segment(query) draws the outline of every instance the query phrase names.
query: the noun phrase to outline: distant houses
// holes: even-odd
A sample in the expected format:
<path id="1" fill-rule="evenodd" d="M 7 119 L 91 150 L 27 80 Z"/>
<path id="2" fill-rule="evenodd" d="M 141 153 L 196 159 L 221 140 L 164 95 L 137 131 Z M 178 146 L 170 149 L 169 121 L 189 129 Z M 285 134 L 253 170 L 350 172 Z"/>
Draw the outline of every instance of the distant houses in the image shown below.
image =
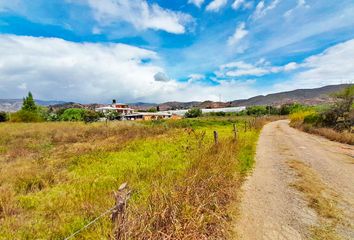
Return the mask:
<path id="1" fill-rule="evenodd" d="M 172 119 L 179 119 L 182 117 L 173 114 L 162 112 L 136 112 L 126 104 L 122 103 L 116 103 L 116 100 L 112 100 L 112 104 L 105 106 L 96 108 L 95 110 L 104 114 L 105 115 L 113 112 L 117 113 L 119 121 L 120 120 L 129 120 L 133 121 L 138 120 L 151 120 Z"/>

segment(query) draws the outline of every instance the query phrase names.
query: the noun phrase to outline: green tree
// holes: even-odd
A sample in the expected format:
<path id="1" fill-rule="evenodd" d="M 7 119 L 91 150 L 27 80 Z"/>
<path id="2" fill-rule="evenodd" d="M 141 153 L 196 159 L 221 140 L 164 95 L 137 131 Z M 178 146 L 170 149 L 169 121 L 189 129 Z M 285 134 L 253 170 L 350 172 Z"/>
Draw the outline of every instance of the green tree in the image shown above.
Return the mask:
<path id="1" fill-rule="evenodd" d="M 85 109 L 75 108 L 69 108 L 65 110 L 61 116 L 60 114 L 60 120 L 65 121 L 83 121 L 84 119 L 84 115 L 86 111 Z"/>
<path id="2" fill-rule="evenodd" d="M 27 97 L 23 98 L 23 101 L 22 110 L 29 111 L 36 111 L 37 109 L 37 107 L 33 98 L 33 96 L 31 92 L 29 92 Z"/>
<path id="3" fill-rule="evenodd" d="M 189 109 L 185 114 L 185 117 L 190 118 L 194 118 L 202 116 L 202 110 L 198 108 L 191 108 L 193 109 Z"/>

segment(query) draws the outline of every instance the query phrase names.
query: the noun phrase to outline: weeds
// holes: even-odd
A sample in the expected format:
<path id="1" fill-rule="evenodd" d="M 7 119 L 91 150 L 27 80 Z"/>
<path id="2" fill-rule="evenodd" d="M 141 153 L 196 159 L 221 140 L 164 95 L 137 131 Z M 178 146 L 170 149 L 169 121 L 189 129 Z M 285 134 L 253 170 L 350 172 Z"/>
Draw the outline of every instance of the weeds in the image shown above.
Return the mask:
<path id="1" fill-rule="evenodd" d="M 86 125 L 81 123 L 54 123 L 8 124 L 0 125 L 0 239 L 63 239 L 115 204 L 112 193 L 121 183 L 127 181 L 134 191 L 129 203 L 125 234 L 125 239 L 222 239 L 232 234 L 229 224 L 232 218 L 231 206 L 235 199 L 244 174 L 252 167 L 254 150 L 260 127 L 263 123 L 257 122 L 246 132 L 241 131 L 244 119 L 231 118 L 219 118 L 214 120 L 203 118 L 199 119 L 161 122 L 157 124 L 111 123 L 106 126 L 103 122 Z M 85 231 L 76 239 L 100 239 L 113 237 L 113 225 L 107 217 Z M 237 123 L 239 130 L 237 142 L 233 141 L 232 124 Z M 219 132 L 219 144 L 214 147 L 212 135 L 213 129 Z M 189 126 L 193 130 L 186 130 L 185 126 Z"/>

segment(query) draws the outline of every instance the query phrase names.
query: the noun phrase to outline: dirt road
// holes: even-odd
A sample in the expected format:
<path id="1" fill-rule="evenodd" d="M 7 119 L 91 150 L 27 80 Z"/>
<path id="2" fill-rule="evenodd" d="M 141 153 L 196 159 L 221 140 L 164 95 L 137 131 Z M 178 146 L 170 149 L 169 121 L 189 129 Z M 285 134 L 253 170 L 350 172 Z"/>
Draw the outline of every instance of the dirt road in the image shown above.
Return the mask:
<path id="1" fill-rule="evenodd" d="M 260 137 L 257 149 L 255 169 L 244 184 L 243 192 L 243 199 L 241 204 L 239 220 L 235 226 L 240 239 L 310 239 L 310 227 L 318 225 L 321 220 L 317 211 L 309 207 L 309 202 L 302 192 L 291 186 L 299 177 L 295 170 L 289 167 L 289 161 L 296 161 L 306 164 L 318 177 L 326 188 L 333 190 L 338 196 L 338 207 L 342 213 L 343 221 L 338 234 L 342 239 L 354 239 L 354 193 L 354 147 L 330 141 L 318 136 L 312 135 L 299 131 L 288 126 L 288 121 L 284 120 L 270 123 L 265 126 Z"/>

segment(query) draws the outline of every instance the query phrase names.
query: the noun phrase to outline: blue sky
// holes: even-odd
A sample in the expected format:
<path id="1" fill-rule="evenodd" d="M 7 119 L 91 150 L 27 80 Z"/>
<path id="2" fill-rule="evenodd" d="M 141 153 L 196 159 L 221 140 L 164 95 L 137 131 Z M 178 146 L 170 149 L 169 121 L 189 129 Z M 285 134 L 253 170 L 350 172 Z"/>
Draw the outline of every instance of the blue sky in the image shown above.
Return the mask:
<path id="1" fill-rule="evenodd" d="M 205 100 L 219 100 L 220 96 L 223 101 L 246 98 L 256 95 L 300 88 L 312 88 L 331 84 L 348 83 L 354 81 L 354 0 L 335 1 L 313 0 L 158 0 L 34 0 L 0 0 L 0 98 L 19 98 L 31 90 L 37 98 L 87 102 L 107 102 L 114 98 L 129 102 L 140 101 L 151 102 Z"/>

